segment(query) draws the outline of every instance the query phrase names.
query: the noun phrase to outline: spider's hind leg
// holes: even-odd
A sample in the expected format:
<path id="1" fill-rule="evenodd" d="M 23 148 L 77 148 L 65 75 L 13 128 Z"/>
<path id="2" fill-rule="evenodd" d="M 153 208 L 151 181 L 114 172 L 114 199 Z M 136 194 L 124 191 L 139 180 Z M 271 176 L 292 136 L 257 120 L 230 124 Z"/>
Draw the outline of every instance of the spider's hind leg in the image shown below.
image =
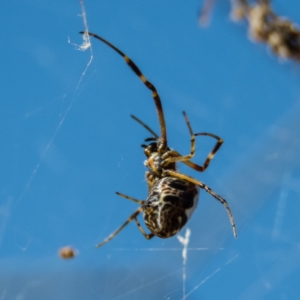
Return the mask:
<path id="1" fill-rule="evenodd" d="M 96 245 L 97 249 L 98 248 L 109 242 L 111 240 L 127 225 L 139 215 L 143 210 L 142 206 L 141 208 L 140 206 L 126 221 L 126 222 L 110 235 L 102 242 Z"/>
<path id="2" fill-rule="evenodd" d="M 163 176 L 169 176 L 174 177 L 185 180 L 194 184 L 205 190 L 207 192 L 220 202 L 224 206 L 227 211 L 232 228 L 233 232 L 235 238 L 237 238 L 237 234 L 235 222 L 229 206 L 226 200 L 217 194 L 210 188 L 205 184 L 202 182 L 197 180 L 190 176 L 171 170 L 166 170 L 163 172 Z"/>
<path id="3" fill-rule="evenodd" d="M 126 199 L 132 201 L 141 205 L 144 205 L 142 204 L 146 201 L 136 199 L 121 193 L 117 192 L 116 193 L 117 195 Z"/>
<path id="4" fill-rule="evenodd" d="M 142 227 L 139 222 L 136 216 L 135 220 L 136 224 L 141 232 L 144 236 L 146 239 L 150 239 L 154 237 L 155 235 L 153 233 L 147 234 Z"/>
<path id="5" fill-rule="evenodd" d="M 155 235 L 153 233 L 147 234 L 142 227 L 139 222 L 137 218 L 137 216 L 133 219 L 135 219 L 136 224 L 141 232 L 145 237 L 146 239 L 150 239 L 154 237 Z M 142 205 L 143 205 L 145 201 L 141 200 L 138 200 L 136 199 L 121 193 L 117 192 L 116 193 L 117 195 L 134 202 L 139 204 Z"/>

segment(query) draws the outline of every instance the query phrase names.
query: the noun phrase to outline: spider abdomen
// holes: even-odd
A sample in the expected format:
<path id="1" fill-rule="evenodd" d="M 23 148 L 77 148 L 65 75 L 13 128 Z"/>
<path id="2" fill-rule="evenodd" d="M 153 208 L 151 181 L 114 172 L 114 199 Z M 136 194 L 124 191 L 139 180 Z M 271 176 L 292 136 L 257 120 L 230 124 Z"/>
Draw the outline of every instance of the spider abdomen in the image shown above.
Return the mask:
<path id="1" fill-rule="evenodd" d="M 196 208 L 198 203 L 199 194 L 199 190 L 198 186 L 188 181 L 172 177 L 164 177 L 156 182 L 150 192 L 146 202 L 143 208 L 145 224 L 153 234 L 161 238 L 167 238 L 173 236 L 181 230 L 187 222 Z"/>

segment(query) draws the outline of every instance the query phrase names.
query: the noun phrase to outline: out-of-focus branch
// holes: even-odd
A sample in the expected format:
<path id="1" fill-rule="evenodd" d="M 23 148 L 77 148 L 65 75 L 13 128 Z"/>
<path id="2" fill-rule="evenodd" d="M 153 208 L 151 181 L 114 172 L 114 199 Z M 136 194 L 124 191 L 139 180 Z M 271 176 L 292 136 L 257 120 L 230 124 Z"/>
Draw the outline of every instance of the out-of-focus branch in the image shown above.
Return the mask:
<path id="1" fill-rule="evenodd" d="M 300 31 L 295 24 L 286 18 L 278 16 L 272 9 L 270 0 L 258 0 L 254 1 L 246 0 L 231 0 L 232 4 L 232 18 L 235 20 L 247 19 L 249 23 L 249 32 L 250 36 L 253 40 L 268 44 L 274 53 L 283 58 L 287 58 L 300 61 Z M 209 12 L 207 10 L 203 10 L 207 14 L 203 15 L 200 15 L 200 22 L 203 23 L 203 20 L 208 19 Z M 212 0 L 205 0 L 204 7 L 211 7 L 213 6 L 208 4 L 214 1 Z"/>
<path id="2" fill-rule="evenodd" d="M 199 12 L 199 22 L 200 26 L 204 26 L 208 25 L 212 9 L 213 9 L 214 3 L 216 1 L 212 0 L 205 0 L 203 5 Z"/>

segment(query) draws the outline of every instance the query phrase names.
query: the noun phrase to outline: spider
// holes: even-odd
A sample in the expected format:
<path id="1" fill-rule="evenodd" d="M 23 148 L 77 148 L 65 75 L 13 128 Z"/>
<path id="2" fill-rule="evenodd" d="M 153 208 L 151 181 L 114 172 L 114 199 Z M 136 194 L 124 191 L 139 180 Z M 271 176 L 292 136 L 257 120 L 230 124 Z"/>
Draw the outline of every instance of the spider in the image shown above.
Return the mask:
<path id="1" fill-rule="evenodd" d="M 232 226 L 234 237 L 237 237 L 236 227 L 227 201 L 217 194 L 204 183 L 189 176 L 181 173 L 177 171 L 176 164 L 180 161 L 195 170 L 202 172 L 206 170 L 210 162 L 223 143 L 223 140 L 214 134 L 202 132 L 194 134 L 187 116 L 185 112 L 182 112 L 191 137 L 191 146 L 190 153 L 186 155 L 181 155 L 175 150 L 168 148 L 166 127 L 162 104 L 158 92 L 152 83 L 148 81 L 133 61 L 125 54 L 109 42 L 94 33 L 88 32 L 80 32 L 80 34 L 85 34 L 93 37 L 101 41 L 121 55 L 132 70 L 152 92 L 152 96 L 156 107 L 160 128 L 160 137 L 148 126 L 135 116 L 130 116 L 152 134 L 152 137 L 146 139 L 147 144 L 143 144 L 144 152 L 147 158 L 144 164 L 147 167 L 146 178 L 148 185 L 148 196 L 146 200 L 139 200 L 128 196 L 118 192 L 115 193 L 124 198 L 137 203 L 141 206 L 130 215 L 126 222 L 99 244 L 95 247 L 100 247 L 112 240 L 124 227 L 134 220 L 137 226 L 146 239 L 150 239 L 156 236 L 162 238 L 168 238 L 173 236 L 183 228 L 190 218 L 197 206 L 199 197 L 200 188 L 203 189 L 225 206 Z M 195 136 L 208 136 L 217 140 L 216 144 L 204 162 L 203 166 L 196 164 L 191 161 L 195 153 Z M 144 222 L 151 233 L 146 233 L 140 224 L 137 217 L 142 211 L 144 214 Z"/>

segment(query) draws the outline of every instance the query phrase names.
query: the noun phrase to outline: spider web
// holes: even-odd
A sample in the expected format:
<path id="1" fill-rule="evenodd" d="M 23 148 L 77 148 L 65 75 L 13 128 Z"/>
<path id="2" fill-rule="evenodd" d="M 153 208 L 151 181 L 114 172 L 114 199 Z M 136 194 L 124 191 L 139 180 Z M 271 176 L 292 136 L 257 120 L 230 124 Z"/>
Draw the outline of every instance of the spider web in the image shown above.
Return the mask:
<path id="1" fill-rule="evenodd" d="M 1 116 L 3 138 L 0 219 L 0 248 L 1 252 L 0 299 L 229 299 L 291 299 L 297 295 L 297 279 L 299 275 L 298 211 L 299 203 L 299 76 L 297 67 L 280 63 L 263 49 L 241 38 L 225 21 L 225 7 L 216 5 L 210 27 L 205 30 L 197 28 L 197 0 L 188 5 L 175 1 L 171 6 L 158 2 L 138 4 L 102 2 L 98 3 L 60 4 L 59 9 L 51 2 L 25 1 L 18 10 L 8 4 L 5 11 L 12 12 L 12 20 L 25 20 L 21 26 L 6 19 L 3 28 L 10 28 L 3 68 L 6 72 L 3 91 L 4 107 Z M 135 114 L 158 133 L 158 123 L 151 95 L 128 68 L 122 59 L 101 43 L 82 39 L 77 32 L 83 29 L 102 35 L 131 57 L 160 92 L 164 106 L 170 146 L 182 153 L 189 152 L 189 135 L 180 111 L 186 111 L 196 132 L 212 132 L 223 137 L 226 142 L 203 175 L 184 167 L 179 170 L 202 180 L 228 201 L 236 221 L 239 238 L 234 241 L 226 211 L 211 197 L 201 190 L 199 206 L 188 225 L 177 238 L 145 240 L 133 223 L 128 225 L 112 242 L 97 250 L 93 247 L 121 224 L 136 208 L 135 204 L 115 196 L 114 192 L 119 191 L 139 199 L 147 197 L 143 163 L 144 156 L 139 146 L 149 134 L 129 118 L 129 114 Z M 214 144 L 208 138 L 198 138 L 195 162 L 202 162 Z M 56 251 L 70 244 L 79 254 L 72 260 L 62 261 Z M 294 11 L 299 3 L 291 2 Z"/>
<path id="2" fill-rule="evenodd" d="M 35 167 L 20 196 L 18 202 L 22 200 L 37 172 L 40 166 L 48 152 L 56 136 L 64 122 L 69 112 L 76 100 L 80 94 L 81 90 L 80 88 L 84 77 L 93 59 L 93 55 L 92 46 L 88 35 L 83 35 L 83 44 L 76 44 L 72 43 L 68 37 L 68 42 L 74 46 L 75 46 L 77 50 L 84 51 L 88 49 L 90 50 L 90 58 L 81 76 L 75 89 L 74 96 L 73 94 L 71 102 L 68 106 L 62 115 L 60 115 L 60 120 L 53 134 L 42 153 L 39 161 Z M 81 16 L 83 20 L 83 24 L 86 32 L 88 31 L 88 27 L 85 9 L 84 4 L 82 0 L 79 0 L 82 12 Z"/>

